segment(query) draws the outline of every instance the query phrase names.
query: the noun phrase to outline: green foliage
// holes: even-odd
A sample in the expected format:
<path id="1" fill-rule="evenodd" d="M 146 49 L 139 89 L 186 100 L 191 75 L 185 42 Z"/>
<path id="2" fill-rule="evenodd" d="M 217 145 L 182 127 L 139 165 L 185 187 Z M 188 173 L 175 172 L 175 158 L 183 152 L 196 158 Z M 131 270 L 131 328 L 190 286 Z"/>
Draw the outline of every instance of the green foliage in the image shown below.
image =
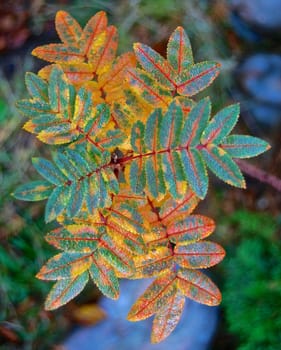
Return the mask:
<path id="1" fill-rule="evenodd" d="M 277 228 L 277 222 L 272 218 L 265 215 L 241 211 L 234 214 L 229 221 L 236 224 L 236 230 L 241 236 L 241 241 L 235 250 L 229 252 L 229 258 L 223 264 L 225 271 L 230 278 L 226 278 L 223 303 L 230 331 L 237 335 L 240 340 L 239 350 L 262 349 L 269 350 L 278 349 L 281 341 L 280 335 L 281 319 L 279 311 L 281 306 L 281 282 L 280 278 L 281 274 L 281 265 L 280 261 L 281 247 L 279 240 L 275 235 Z"/>
<path id="2" fill-rule="evenodd" d="M 56 281 L 47 298 L 45 308 L 51 310 L 63 305 L 80 293 L 91 278 L 104 294 L 115 300 L 119 295 L 118 278 L 138 278 L 155 277 L 154 281 L 132 307 L 128 317 L 134 321 L 155 315 L 152 332 L 152 342 L 159 342 L 169 335 L 179 320 L 186 296 L 206 305 L 217 305 L 221 299 L 220 291 L 209 278 L 198 269 L 210 267 L 220 262 L 225 254 L 221 246 L 203 239 L 212 233 L 215 226 L 211 219 L 198 215 L 190 215 L 200 200 L 206 197 L 208 186 L 207 167 L 226 183 L 238 187 L 245 187 L 244 179 L 233 157 L 244 158 L 259 154 L 270 148 L 265 141 L 241 135 L 229 136 L 238 118 L 239 108 L 236 104 L 225 108 L 211 118 L 211 99 L 206 98 L 197 102 L 190 98 L 209 86 L 219 73 L 220 64 L 212 61 L 194 63 L 190 42 L 183 28 L 179 26 L 170 37 L 166 59 L 145 44 L 134 44 L 135 55 L 130 52 L 116 58 L 118 37 L 116 27 L 107 25 L 107 15 L 101 11 L 91 18 L 83 29 L 67 12 L 59 11 L 56 17 L 56 28 L 62 43 L 45 45 L 35 49 L 32 54 L 51 63 L 37 74 L 27 73 L 26 84 L 31 98 L 17 102 L 18 109 L 29 118 L 23 129 L 37 135 L 39 140 L 52 146 L 52 162 L 43 158 L 33 158 L 33 166 L 44 179 L 20 186 L 13 194 L 17 199 L 33 201 L 46 199 L 45 222 L 56 220 L 60 226 L 47 235 L 48 242 L 63 251 L 47 261 L 36 276 L 41 279 Z"/>

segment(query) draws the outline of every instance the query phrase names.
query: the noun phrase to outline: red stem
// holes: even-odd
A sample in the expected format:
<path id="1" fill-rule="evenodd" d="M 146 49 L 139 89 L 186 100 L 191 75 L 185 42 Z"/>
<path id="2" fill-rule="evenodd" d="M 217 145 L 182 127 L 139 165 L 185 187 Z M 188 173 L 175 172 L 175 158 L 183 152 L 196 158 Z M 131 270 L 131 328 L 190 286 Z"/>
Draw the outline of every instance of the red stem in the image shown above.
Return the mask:
<path id="1" fill-rule="evenodd" d="M 281 192 L 281 179 L 271 174 L 269 174 L 265 171 L 253 165 L 252 165 L 245 161 L 239 159 L 235 159 L 236 162 L 244 173 L 260 181 L 261 182 L 268 184 L 274 188 Z"/>

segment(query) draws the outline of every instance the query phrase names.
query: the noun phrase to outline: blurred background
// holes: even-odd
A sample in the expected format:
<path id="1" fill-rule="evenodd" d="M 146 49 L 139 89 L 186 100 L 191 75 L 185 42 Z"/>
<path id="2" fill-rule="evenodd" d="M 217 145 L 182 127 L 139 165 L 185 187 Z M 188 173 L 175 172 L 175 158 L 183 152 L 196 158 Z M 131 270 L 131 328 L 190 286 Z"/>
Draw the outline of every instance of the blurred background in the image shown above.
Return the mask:
<path id="1" fill-rule="evenodd" d="M 24 203 L 13 200 L 10 194 L 17 185 L 25 182 L 33 176 L 31 161 L 33 155 L 48 155 L 48 150 L 31 135 L 21 130 L 24 120 L 15 107 L 15 101 L 28 96 L 24 84 L 25 71 L 37 71 L 45 64 L 29 55 L 35 46 L 58 41 L 54 27 L 54 15 L 59 9 L 68 10 L 83 26 L 96 11 L 104 10 L 108 13 L 110 22 L 119 28 L 120 38 L 119 52 L 130 50 L 133 42 L 138 41 L 148 44 L 164 55 L 168 37 L 178 25 L 182 25 L 190 36 L 196 61 L 212 59 L 222 62 L 222 74 L 204 94 L 212 96 L 214 112 L 233 101 L 241 101 L 241 116 L 236 131 L 264 138 L 272 145 L 272 150 L 250 162 L 271 174 L 281 178 L 281 0 L 81 0 L 46 1 L 42 0 L 0 0 L 0 253 L 0 350 L 28 349 L 109 350 L 119 349 L 202 350 L 206 349 L 223 350 L 279 350 L 281 346 L 281 196 L 276 189 L 253 178 L 246 176 L 248 186 L 245 191 L 224 186 L 213 177 L 208 197 L 196 211 L 214 218 L 218 225 L 212 239 L 226 248 L 227 256 L 218 267 L 211 269 L 210 274 L 222 291 L 223 301 L 219 308 L 202 307 L 194 303 L 188 303 L 181 322 L 170 338 L 160 345 L 149 345 L 149 321 L 131 325 L 125 321 L 125 316 L 136 294 L 140 294 L 147 282 L 129 283 L 125 280 L 121 286 L 122 298 L 115 303 L 101 298 L 97 289 L 91 284 L 80 296 L 66 306 L 55 312 L 45 312 L 42 306 L 51 284 L 36 279 L 35 275 L 43 263 L 56 252 L 44 240 L 44 235 L 48 230 L 42 219 L 44 203 Z"/>

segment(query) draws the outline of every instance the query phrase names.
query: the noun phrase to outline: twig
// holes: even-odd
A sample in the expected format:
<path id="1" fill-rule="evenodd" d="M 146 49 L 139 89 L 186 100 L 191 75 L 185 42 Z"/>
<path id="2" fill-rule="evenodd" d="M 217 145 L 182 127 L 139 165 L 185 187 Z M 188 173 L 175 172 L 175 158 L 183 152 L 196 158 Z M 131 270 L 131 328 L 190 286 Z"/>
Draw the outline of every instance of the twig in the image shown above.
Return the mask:
<path id="1" fill-rule="evenodd" d="M 253 165 L 252 165 L 245 161 L 236 159 L 236 162 L 244 173 L 260 181 L 261 182 L 268 184 L 274 188 L 281 192 L 281 179 L 271 174 L 269 174 L 265 171 Z"/>

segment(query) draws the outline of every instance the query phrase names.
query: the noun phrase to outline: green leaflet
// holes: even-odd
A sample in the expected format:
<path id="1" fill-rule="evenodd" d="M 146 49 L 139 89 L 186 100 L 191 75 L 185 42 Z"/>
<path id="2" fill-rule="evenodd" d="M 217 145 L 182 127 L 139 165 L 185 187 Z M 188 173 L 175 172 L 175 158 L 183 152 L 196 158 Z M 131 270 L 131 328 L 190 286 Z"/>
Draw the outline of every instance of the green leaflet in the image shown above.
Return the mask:
<path id="1" fill-rule="evenodd" d="M 83 253 L 73 252 L 65 252 L 58 254 L 51 258 L 47 262 L 41 269 L 37 275 L 37 278 L 45 280 L 53 280 L 68 279 L 77 276 L 81 274 L 89 268 L 91 263 L 91 259 L 92 252 Z"/>
<path id="2" fill-rule="evenodd" d="M 85 272 L 80 275 L 71 278 L 59 280 L 53 287 L 47 297 L 45 304 L 45 310 L 53 310 L 65 304 L 71 300 L 81 292 L 84 288 L 88 282 L 89 276 L 88 272 Z"/>
<path id="3" fill-rule="evenodd" d="M 209 144 L 211 143 L 216 144 L 220 144 L 223 139 L 230 133 L 237 122 L 239 115 L 240 109 L 239 104 L 235 104 L 227 107 L 223 109 L 214 116 L 210 122 L 202 135 L 201 140 L 201 144 Z"/>
<path id="4" fill-rule="evenodd" d="M 51 109 L 49 104 L 43 101 L 35 99 L 25 99 L 17 101 L 16 106 L 22 114 L 23 114 L 30 117 L 36 117 L 41 116 L 43 120 L 44 116 L 44 115 L 48 115 L 51 113 L 56 113 L 51 110 Z"/>
<path id="5" fill-rule="evenodd" d="M 102 237 L 102 241 L 100 244 L 99 249 L 99 253 L 105 260 L 108 264 L 112 266 L 118 271 L 122 273 L 128 273 L 132 272 L 133 268 L 133 264 L 131 260 L 129 260 L 127 255 L 125 251 L 117 246 L 108 235 Z"/>
<path id="6" fill-rule="evenodd" d="M 230 135 L 224 139 L 221 146 L 231 157 L 236 158 L 248 158 L 256 156 L 264 152 L 270 148 L 270 145 L 265 141 L 261 139 L 252 136 L 244 135 Z"/>
<path id="7" fill-rule="evenodd" d="M 79 225 L 74 224 L 72 225 L 68 225 L 64 227 L 60 227 L 54 230 L 47 234 L 46 238 L 47 242 L 59 249 L 61 249 L 70 252 L 82 252 L 89 249 L 93 251 L 96 249 L 99 239 L 101 235 L 96 228 L 88 225 Z"/>
<path id="8" fill-rule="evenodd" d="M 53 189 L 53 186 L 48 182 L 43 180 L 39 180 L 37 181 L 33 181 L 29 183 L 22 185 L 17 188 L 13 194 L 14 197 L 20 200 L 31 201 L 37 201 L 45 199 L 49 197 Z"/>
<path id="9" fill-rule="evenodd" d="M 85 124 L 84 131 L 87 135 L 91 135 L 102 129 L 107 123 L 109 121 L 110 115 L 110 110 L 108 105 L 104 103 L 100 104 L 98 104 L 93 111 L 92 116 L 90 113 L 85 120 Z"/>
<path id="10" fill-rule="evenodd" d="M 68 118 L 68 107 L 70 96 L 70 91 L 71 87 L 67 80 L 65 75 L 62 69 L 58 66 L 54 66 L 51 72 L 50 76 L 50 80 L 48 90 L 49 99 L 50 107 L 55 111 L 62 114 L 64 118 Z"/>
<path id="11" fill-rule="evenodd" d="M 172 96 L 170 90 L 167 88 L 158 84 L 150 74 L 142 70 L 138 69 L 129 69 L 127 74 L 127 78 L 130 85 L 130 89 L 142 98 L 147 102 L 152 105 L 159 107 L 167 106 L 167 102 L 171 100 Z"/>
<path id="12" fill-rule="evenodd" d="M 239 168 L 236 164 L 231 158 L 223 149 L 218 147 L 214 145 L 209 146 L 211 147 L 203 148 L 202 151 L 202 155 L 209 169 L 221 179 L 230 185 L 242 188 L 245 188 L 245 181 L 241 172 Z"/>
<path id="13" fill-rule="evenodd" d="M 208 188 L 208 181 L 209 183 L 206 167 L 201 156 L 200 152 L 196 149 L 190 149 L 190 150 L 181 154 L 182 158 L 183 166 L 185 171 L 185 175 L 188 182 L 191 187 L 199 197 L 202 199 L 206 196 Z"/>
<path id="14" fill-rule="evenodd" d="M 194 95 L 206 88 L 207 88 L 218 75 L 220 66 L 217 62 L 207 61 L 192 65 L 189 71 L 182 73 L 179 78 L 179 82 L 177 86 L 177 92 L 181 95 L 189 97 Z"/>
<path id="15" fill-rule="evenodd" d="M 175 73 L 171 67 L 165 59 L 158 53 L 146 45 L 138 43 L 134 44 L 134 49 L 136 56 L 138 60 L 145 70 L 151 74 L 160 84 L 169 88 L 172 89 L 175 87 L 174 79 L 175 81 Z"/>
<path id="16" fill-rule="evenodd" d="M 102 293 L 106 296 L 112 299 L 118 299 L 119 295 L 119 282 L 115 272 L 111 266 L 110 268 L 103 259 L 101 255 L 97 252 L 93 258 L 92 264 L 89 270 L 90 275 L 93 281 Z"/>
<path id="17" fill-rule="evenodd" d="M 193 63 L 193 57 L 191 45 L 188 37 L 186 33 L 182 27 L 178 27 L 171 35 L 167 47 L 167 59 L 170 64 L 178 74 L 181 74 L 189 68 Z"/>
<path id="18" fill-rule="evenodd" d="M 70 196 L 70 187 L 68 186 L 59 186 L 53 190 L 48 199 L 45 209 L 45 219 L 46 223 L 50 222 L 56 219 L 56 217 L 60 215 L 64 210 L 65 208 L 72 199 Z"/>
<path id="19" fill-rule="evenodd" d="M 48 86 L 46 82 L 35 74 L 31 72 L 27 72 L 25 76 L 25 80 L 26 86 L 30 95 L 35 99 L 42 100 L 48 102 Z"/>
<path id="20" fill-rule="evenodd" d="M 76 95 L 74 107 L 74 112 L 72 122 L 77 127 L 81 128 L 83 127 L 83 123 L 88 120 L 91 116 L 93 108 L 92 95 L 90 91 L 88 91 L 84 88 L 80 88 L 77 93 Z"/>
<path id="21" fill-rule="evenodd" d="M 67 182 L 67 179 L 62 172 L 49 161 L 43 158 L 32 158 L 32 163 L 34 167 L 41 176 L 42 176 L 48 181 L 58 186 L 63 185 L 66 180 Z"/>
<path id="22" fill-rule="evenodd" d="M 211 103 L 209 98 L 207 97 L 196 104 L 191 110 L 186 119 L 183 127 L 181 133 L 180 140 L 180 144 L 184 146 L 189 146 L 191 147 L 196 146 L 200 143 L 200 139 L 202 134 L 206 127 L 210 116 L 211 108 Z"/>

